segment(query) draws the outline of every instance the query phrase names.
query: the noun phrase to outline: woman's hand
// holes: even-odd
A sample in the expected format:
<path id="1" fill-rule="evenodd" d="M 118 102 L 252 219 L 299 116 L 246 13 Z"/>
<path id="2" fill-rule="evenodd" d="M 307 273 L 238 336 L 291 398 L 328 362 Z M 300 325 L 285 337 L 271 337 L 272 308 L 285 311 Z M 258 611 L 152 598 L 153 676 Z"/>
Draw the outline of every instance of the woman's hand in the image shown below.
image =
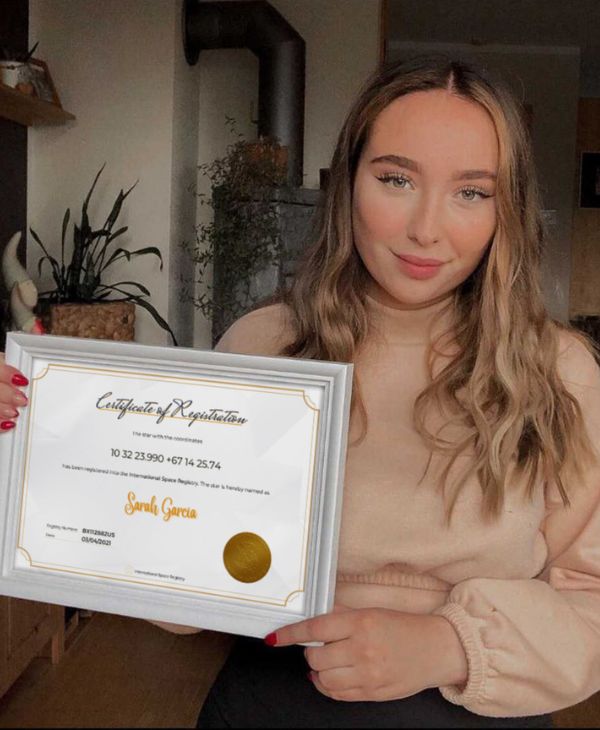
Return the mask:
<path id="1" fill-rule="evenodd" d="M 19 416 L 18 408 L 28 405 L 28 399 L 21 390 L 24 386 L 28 385 L 28 381 L 23 374 L 13 367 L 5 364 L 4 354 L 0 353 L 0 432 L 7 431 L 15 427 L 15 419 Z"/>
<path id="2" fill-rule="evenodd" d="M 265 638 L 266 643 L 273 646 L 284 646 L 297 643 L 324 642 L 323 646 L 305 648 L 305 655 L 312 670 L 310 678 L 321 693 L 336 700 L 355 701 L 382 701 L 407 697 L 428 688 L 449 685 L 464 684 L 467 679 L 467 660 L 458 636 L 450 623 L 442 616 L 420 615 L 378 608 L 350 609 L 339 607 L 334 612 L 284 627 Z"/>

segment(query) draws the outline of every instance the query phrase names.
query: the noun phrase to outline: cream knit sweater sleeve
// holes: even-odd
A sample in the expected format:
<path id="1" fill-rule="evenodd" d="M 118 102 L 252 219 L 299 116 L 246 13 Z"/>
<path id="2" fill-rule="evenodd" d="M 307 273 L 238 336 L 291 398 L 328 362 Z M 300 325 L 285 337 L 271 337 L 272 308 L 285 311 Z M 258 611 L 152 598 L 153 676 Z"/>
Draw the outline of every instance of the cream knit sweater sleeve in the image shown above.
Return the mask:
<path id="1" fill-rule="evenodd" d="M 465 688 L 441 687 L 444 698 L 477 714 L 498 717 L 546 713 L 578 703 L 600 689 L 600 467 L 589 468 L 583 484 L 567 484 L 572 505 L 565 508 L 554 485 L 546 485 L 546 515 L 543 528 L 548 550 L 545 568 L 536 578 L 525 580 L 499 580 L 482 577 L 466 580 L 454 586 L 445 605 L 435 611 L 450 621 L 460 636 L 468 658 L 469 678 Z M 600 443 L 600 370 L 589 352 L 571 334 L 563 337 L 566 343 L 559 361 L 559 371 L 567 388 L 577 399 L 582 409 L 588 431 L 597 451 Z"/>

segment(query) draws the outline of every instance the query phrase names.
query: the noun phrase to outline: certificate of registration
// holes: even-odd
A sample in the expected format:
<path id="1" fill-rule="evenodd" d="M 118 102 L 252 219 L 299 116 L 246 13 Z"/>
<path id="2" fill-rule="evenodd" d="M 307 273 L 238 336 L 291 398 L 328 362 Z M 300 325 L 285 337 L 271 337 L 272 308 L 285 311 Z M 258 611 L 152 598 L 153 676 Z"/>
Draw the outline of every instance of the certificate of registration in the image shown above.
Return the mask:
<path id="1" fill-rule="evenodd" d="M 20 595 L 216 629 L 259 635 L 272 628 L 331 608 L 348 414 L 350 365 L 247 356 L 63 338 L 11 335 L 7 355 L 30 378 L 29 400 L 12 443 L 4 442 L 7 528 L 3 537 L 3 573 L 0 588 L 21 585 Z M 61 600 L 61 592 L 81 594 L 81 601 Z"/>

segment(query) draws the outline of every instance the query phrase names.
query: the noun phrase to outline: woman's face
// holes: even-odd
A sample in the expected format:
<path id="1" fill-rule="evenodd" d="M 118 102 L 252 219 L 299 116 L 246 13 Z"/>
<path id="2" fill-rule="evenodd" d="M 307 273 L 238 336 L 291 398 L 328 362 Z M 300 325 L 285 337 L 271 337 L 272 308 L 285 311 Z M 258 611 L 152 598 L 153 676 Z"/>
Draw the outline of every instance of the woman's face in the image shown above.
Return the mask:
<path id="1" fill-rule="evenodd" d="M 356 247 L 371 277 L 371 294 L 387 305 L 405 308 L 418 307 L 445 297 L 471 274 L 483 256 L 496 228 L 496 177 L 498 165 L 498 141 L 492 119 L 481 106 L 441 90 L 408 93 L 390 104 L 376 118 L 359 162 L 354 183 L 353 206 L 353 228 Z"/>

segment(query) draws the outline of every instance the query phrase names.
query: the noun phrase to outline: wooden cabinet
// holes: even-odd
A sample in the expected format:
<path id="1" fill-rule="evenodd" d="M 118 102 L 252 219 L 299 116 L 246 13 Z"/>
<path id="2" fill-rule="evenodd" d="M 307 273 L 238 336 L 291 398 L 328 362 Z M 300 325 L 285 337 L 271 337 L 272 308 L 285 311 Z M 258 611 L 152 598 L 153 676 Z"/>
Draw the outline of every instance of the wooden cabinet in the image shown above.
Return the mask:
<path id="1" fill-rule="evenodd" d="M 60 606 L 0 596 L 0 697 L 5 692 L 26 668 L 34 657 L 46 654 L 53 663 L 57 663 L 64 652 L 64 608 Z"/>

